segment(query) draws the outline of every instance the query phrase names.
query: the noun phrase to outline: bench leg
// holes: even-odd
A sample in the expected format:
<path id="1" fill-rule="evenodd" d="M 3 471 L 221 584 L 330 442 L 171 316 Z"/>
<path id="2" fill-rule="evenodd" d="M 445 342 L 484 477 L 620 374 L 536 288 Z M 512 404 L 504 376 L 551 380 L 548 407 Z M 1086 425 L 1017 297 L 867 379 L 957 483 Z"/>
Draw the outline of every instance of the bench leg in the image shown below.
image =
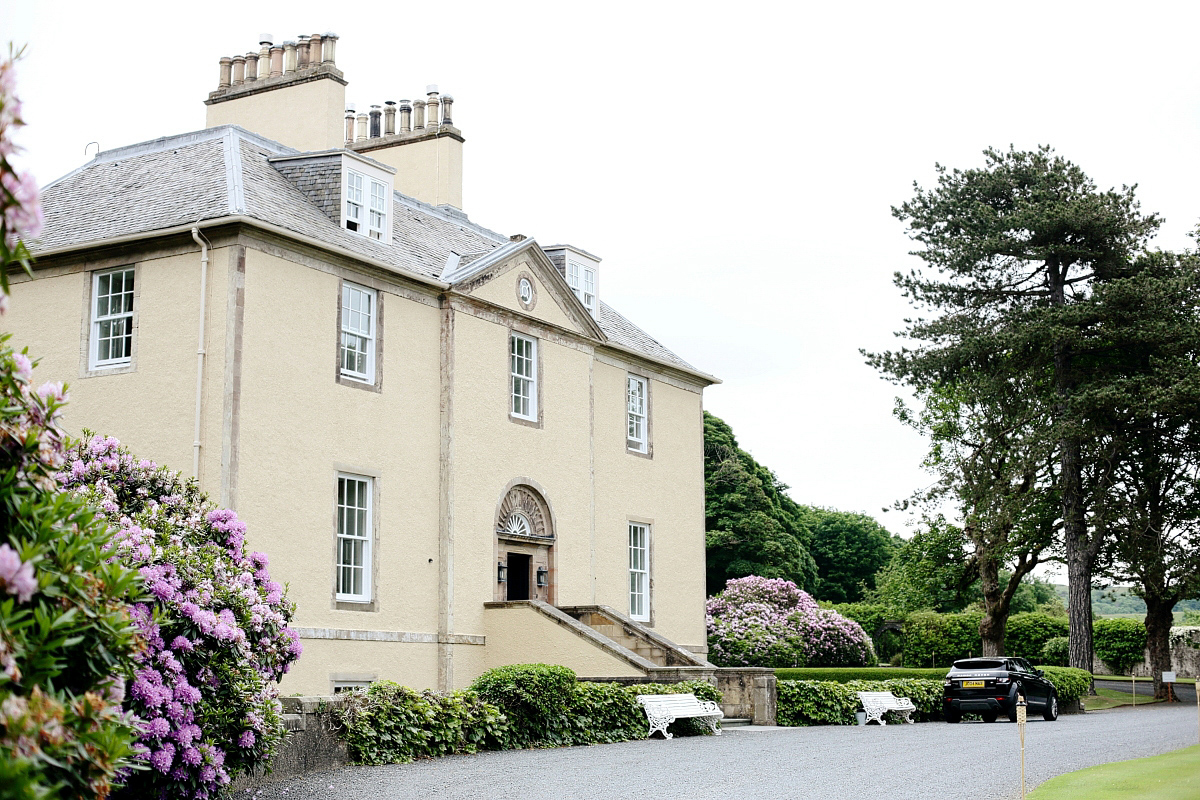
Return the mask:
<path id="1" fill-rule="evenodd" d="M 888 723 L 883 718 L 885 711 L 881 708 L 865 708 L 866 716 L 866 725 L 873 721 L 885 726 Z"/>
<path id="2" fill-rule="evenodd" d="M 675 721 L 675 717 L 654 715 L 648 713 L 649 729 L 648 738 L 652 737 L 656 730 L 662 732 L 665 739 L 670 739 L 674 736 L 666 730 L 670 724 Z"/>
<path id="3" fill-rule="evenodd" d="M 722 732 L 719 726 L 720 718 L 716 717 L 702 717 L 703 721 L 706 723 L 713 735 L 720 736 Z"/>

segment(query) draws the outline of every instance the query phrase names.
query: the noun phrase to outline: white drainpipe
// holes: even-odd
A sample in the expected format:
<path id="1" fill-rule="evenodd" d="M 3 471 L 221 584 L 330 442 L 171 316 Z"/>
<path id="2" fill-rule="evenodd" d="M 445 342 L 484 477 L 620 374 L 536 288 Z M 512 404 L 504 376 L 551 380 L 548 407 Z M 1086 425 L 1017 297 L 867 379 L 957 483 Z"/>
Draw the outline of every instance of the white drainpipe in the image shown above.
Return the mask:
<path id="1" fill-rule="evenodd" d="M 198 338 L 196 387 L 193 452 L 193 474 L 198 480 L 201 448 L 201 424 L 203 381 L 205 355 L 206 285 L 209 259 L 207 242 L 201 238 L 198 227 L 193 227 L 191 231 L 193 238 L 201 248 L 201 271 Z"/>

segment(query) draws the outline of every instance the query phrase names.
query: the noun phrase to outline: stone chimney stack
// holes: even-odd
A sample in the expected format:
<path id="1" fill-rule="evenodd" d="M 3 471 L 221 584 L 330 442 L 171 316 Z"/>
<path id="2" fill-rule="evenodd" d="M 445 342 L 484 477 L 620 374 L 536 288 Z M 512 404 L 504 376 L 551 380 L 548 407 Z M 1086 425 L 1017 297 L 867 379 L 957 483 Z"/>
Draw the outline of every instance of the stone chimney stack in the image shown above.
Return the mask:
<path id="1" fill-rule="evenodd" d="M 278 44 L 270 33 L 258 37 L 259 49 L 242 56 L 222 59 L 219 85 L 206 99 L 208 127 L 235 124 L 302 151 L 315 151 L 343 147 L 354 135 L 346 136 L 344 131 L 345 91 L 346 81 L 335 65 L 336 34 L 310 34 Z"/>
<path id="2" fill-rule="evenodd" d="M 278 44 L 271 34 L 259 35 L 259 50 L 220 59 L 219 86 L 206 98 L 208 128 L 232 123 L 306 153 L 347 148 L 395 169 L 395 189 L 434 206 L 462 207 L 462 134 L 452 121 L 453 97 L 442 94 L 436 84 L 427 85 L 424 99 L 391 101 L 363 106 L 361 111 L 346 102 L 346 80 L 336 65 L 337 34 L 311 34 Z"/>

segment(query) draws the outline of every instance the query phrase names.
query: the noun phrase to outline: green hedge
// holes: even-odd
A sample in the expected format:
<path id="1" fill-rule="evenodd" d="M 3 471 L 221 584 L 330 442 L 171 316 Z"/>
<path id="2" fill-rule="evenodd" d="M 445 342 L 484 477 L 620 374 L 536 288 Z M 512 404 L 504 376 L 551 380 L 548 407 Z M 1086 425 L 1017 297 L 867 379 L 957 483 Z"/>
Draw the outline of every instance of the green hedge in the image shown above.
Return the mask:
<path id="1" fill-rule="evenodd" d="M 784 680 L 778 682 L 778 699 L 777 722 L 782 726 L 839 725 L 856 725 L 856 712 L 862 709 L 857 695 L 858 691 L 891 691 L 894 696 L 910 698 L 917 709 L 912 718 L 919 721 L 940 719 L 943 702 L 943 681 L 939 679 L 898 679 L 881 681 L 859 680 L 842 683 L 831 681 Z"/>
<path id="2" fill-rule="evenodd" d="M 1068 636 L 1068 623 L 1065 618 L 1055 617 L 1043 613 L 1030 612 L 1011 615 L 1008 620 L 1005 639 L 1005 653 L 1010 656 L 1023 658 L 1035 664 L 1041 660 L 1044 647 L 1049 640 Z"/>
<path id="3" fill-rule="evenodd" d="M 910 698 L 917 710 L 912 717 L 919 722 L 942 719 L 944 688 L 942 677 L 933 678 L 906 678 L 887 680 L 852 680 L 844 682 L 833 680 L 779 680 L 777 721 L 780 726 L 856 725 L 855 712 L 862 708 L 857 695 L 858 691 L 890 691 L 894 696 Z M 1043 666 L 1046 676 L 1055 687 L 1061 704 L 1069 704 L 1085 695 L 1090 689 L 1091 675 L 1087 671 L 1071 668 Z M 778 670 L 777 672 L 818 672 L 822 670 Z"/>
<path id="4" fill-rule="evenodd" d="M 905 618 L 904 665 L 908 668 L 949 666 L 953 661 L 979 655 L 982 651 L 982 642 L 978 627 L 983 615 L 979 612 L 968 612 L 957 614 L 941 614 L 934 612 L 914 612 Z"/>
<path id="5" fill-rule="evenodd" d="M 948 668 L 862 668 L 844 667 L 846 668 L 781 668 L 774 671 L 778 680 L 830 681 L 840 683 L 845 683 L 856 680 L 889 680 L 910 678 L 942 680 L 948 672 Z"/>
<path id="6" fill-rule="evenodd" d="M 446 693 L 417 691 L 389 681 L 373 683 L 368 689 L 349 692 L 336 716 L 341 737 L 346 741 L 352 762 L 369 765 L 410 762 L 415 759 L 486 750 L 595 744 L 647 738 L 648 718 L 635 697 L 640 694 L 692 693 L 701 699 L 720 703 L 721 693 L 708 682 L 690 681 L 673 684 L 644 684 L 628 686 L 611 683 L 576 682 L 574 673 L 565 667 L 533 664 L 502 667 L 482 675 L 469 690 Z M 677 735 L 708 734 L 707 726 L 691 718 L 671 724 L 669 731 Z"/>
<path id="7" fill-rule="evenodd" d="M 419 692 L 390 681 L 381 681 L 371 685 L 368 690 L 346 693 L 345 704 L 338 715 L 342 738 L 347 742 L 350 759 L 356 763 L 370 765 L 409 762 L 416 758 L 475 752 L 482 749 L 500 749 L 508 737 L 508 721 L 496 706 L 481 700 L 477 693 L 469 690 L 441 694 L 430 691 Z"/>
<path id="8" fill-rule="evenodd" d="M 1060 705 L 1074 702 L 1089 693 L 1091 687 L 1092 675 L 1088 671 L 1071 667 L 1040 666 L 1046 673 L 1045 677 L 1056 687 Z"/>
<path id="9" fill-rule="evenodd" d="M 1142 662 L 1147 644 L 1146 630 L 1143 622 L 1137 619 L 1096 619 L 1093 629 L 1095 654 L 1112 670 L 1119 674 L 1126 674 L 1132 665 Z"/>

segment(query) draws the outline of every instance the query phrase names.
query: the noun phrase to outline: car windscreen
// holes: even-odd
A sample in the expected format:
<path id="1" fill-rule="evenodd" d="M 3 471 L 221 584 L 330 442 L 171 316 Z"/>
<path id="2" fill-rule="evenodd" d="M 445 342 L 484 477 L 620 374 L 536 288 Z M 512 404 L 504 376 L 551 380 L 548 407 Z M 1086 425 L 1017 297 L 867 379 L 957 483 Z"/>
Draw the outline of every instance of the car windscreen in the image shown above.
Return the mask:
<path id="1" fill-rule="evenodd" d="M 952 666 L 956 669 L 967 670 L 979 670 L 1000 669 L 1004 669 L 1004 662 L 1000 660 L 988 659 L 970 659 L 966 660 L 955 661 Z"/>

